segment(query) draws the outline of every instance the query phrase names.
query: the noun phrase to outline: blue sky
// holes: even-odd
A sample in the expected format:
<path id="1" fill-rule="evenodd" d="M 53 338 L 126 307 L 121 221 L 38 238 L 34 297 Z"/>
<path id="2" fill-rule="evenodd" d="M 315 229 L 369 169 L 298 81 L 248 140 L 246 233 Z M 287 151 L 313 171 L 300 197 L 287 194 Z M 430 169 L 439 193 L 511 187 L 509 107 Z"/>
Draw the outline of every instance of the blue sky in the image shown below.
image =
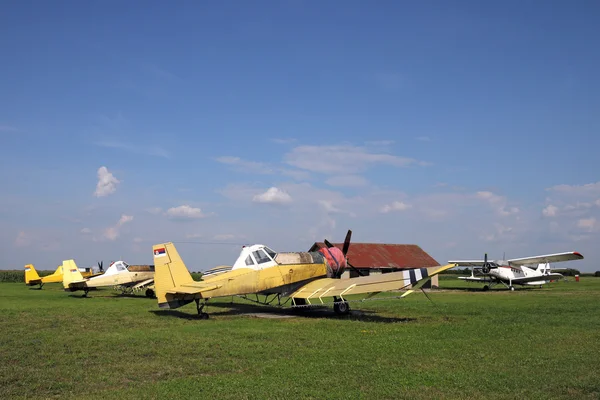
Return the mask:
<path id="1" fill-rule="evenodd" d="M 71 257 L 80 265 L 121 258 L 131 263 L 151 263 L 151 245 L 162 241 L 223 243 L 216 245 L 181 243 L 178 247 L 192 271 L 233 263 L 241 243 L 261 242 L 281 251 L 305 250 L 324 237 L 340 242 L 350 227 L 357 242 L 417 243 L 441 263 L 450 258 L 475 258 L 487 251 L 494 258 L 577 250 L 587 258 L 568 266 L 593 271 L 599 268 L 600 210 L 600 113 L 599 3 L 592 1 L 423 2 L 309 1 L 293 0 L 250 2 L 141 2 L 15 1 L 0 5 L 0 135 L 4 144 L 0 176 L 1 268 L 20 268 L 28 262 L 50 269 Z"/>

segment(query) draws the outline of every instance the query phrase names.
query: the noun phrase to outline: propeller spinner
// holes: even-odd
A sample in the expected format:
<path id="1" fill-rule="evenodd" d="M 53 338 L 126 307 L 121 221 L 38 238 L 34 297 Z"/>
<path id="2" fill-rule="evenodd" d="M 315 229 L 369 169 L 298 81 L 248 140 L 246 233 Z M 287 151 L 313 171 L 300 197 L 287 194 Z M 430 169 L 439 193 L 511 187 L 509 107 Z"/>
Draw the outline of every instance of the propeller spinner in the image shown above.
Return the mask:
<path id="1" fill-rule="evenodd" d="M 491 263 L 488 262 L 488 257 L 487 253 L 485 253 L 484 258 L 484 262 L 482 266 L 482 272 L 486 274 L 490 272 L 490 270 L 492 267 Z"/>
<path id="2" fill-rule="evenodd" d="M 347 253 L 349 249 L 351 239 L 352 231 L 348 229 L 343 245 L 341 252 L 345 260 L 345 264 L 358 274 L 360 276 L 364 276 L 364 274 L 360 272 L 357 268 L 350 264 L 347 258 Z M 339 251 L 336 247 L 325 238 L 324 242 L 328 249 L 336 249 Z M 339 278 L 343 272 L 345 268 L 338 268 L 334 277 Z"/>

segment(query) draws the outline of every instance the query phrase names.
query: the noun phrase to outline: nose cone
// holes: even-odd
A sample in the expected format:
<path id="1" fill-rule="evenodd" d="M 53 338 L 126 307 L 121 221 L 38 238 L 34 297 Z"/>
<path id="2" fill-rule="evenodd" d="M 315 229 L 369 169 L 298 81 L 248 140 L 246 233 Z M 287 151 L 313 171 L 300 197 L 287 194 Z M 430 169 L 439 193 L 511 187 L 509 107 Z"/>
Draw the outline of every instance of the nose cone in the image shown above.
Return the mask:
<path id="1" fill-rule="evenodd" d="M 318 251 L 322 253 L 326 260 L 327 264 L 332 271 L 335 277 L 339 277 L 343 272 L 347 266 L 346 259 L 342 251 L 336 247 L 329 248 L 323 248 Z"/>

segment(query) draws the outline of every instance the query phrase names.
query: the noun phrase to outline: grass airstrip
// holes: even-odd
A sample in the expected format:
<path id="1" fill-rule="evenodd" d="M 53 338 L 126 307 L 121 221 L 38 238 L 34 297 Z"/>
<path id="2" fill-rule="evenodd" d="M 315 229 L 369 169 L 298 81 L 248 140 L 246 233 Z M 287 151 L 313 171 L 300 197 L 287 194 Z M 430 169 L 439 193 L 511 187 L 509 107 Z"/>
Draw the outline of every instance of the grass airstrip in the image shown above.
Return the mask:
<path id="1" fill-rule="evenodd" d="M 244 300 L 216 299 L 208 309 L 210 320 L 197 320 L 193 303 L 177 310 L 158 310 L 156 300 L 138 296 L 120 296 L 108 289 L 91 292 L 88 299 L 62 291 L 59 284 L 46 284 L 42 290 L 30 289 L 22 283 L 0 283 L 0 398 L 84 398 L 88 399 L 145 398 L 263 399 L 268 398 L 318 399 L 435 398 L 464 399 L 566 398 L 599 399 L 600 391 L 600 278 L 584 277 L 579 281 L 555 282 L 542 289 L 519 289 L 513 293 L 499 287 L 487 292 L 477 290 L 481 285 L 466 284 L 449 275 L 440 280 L 442 290 L 430 290 L 431 303 L 421 292 L 399 299 L 352 303 L 353 315 L 338 318 L 331 310 L 311 312 L 285 312 L 249 307 Z"/>

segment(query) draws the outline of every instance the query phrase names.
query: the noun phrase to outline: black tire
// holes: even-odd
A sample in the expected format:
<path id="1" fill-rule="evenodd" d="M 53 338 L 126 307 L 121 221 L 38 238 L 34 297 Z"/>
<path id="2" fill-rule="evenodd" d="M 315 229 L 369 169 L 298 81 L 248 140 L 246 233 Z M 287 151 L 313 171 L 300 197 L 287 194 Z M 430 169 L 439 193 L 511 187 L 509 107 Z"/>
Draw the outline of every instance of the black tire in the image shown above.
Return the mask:
<path id="1" fill-rule="evenodd" d="M 344 315 L 349 314 L 350 310 L 350 307 L 348 303 L 349 302 L 343 301 L 339 302 L 334 303 L 334 312 L 339 315 Z"/>
<path id="2" fill-rule="evenodd" d="M 487 291 L 491 288 L 487 285 L 484 285 L 483 290 L 483 291 Z"/>
<path id="3" fill-rule="evenodd" d="M 209 314 L 208 314 L 204 312 L 202 312 L 202 314 L 201 312 L 199 316 L 200 318 L 200 319 L 204 320 L 209 319 Z"/>
<path id="4" fill-rule="evenodd" d="M 151 289 L 147 289 L 145 293 L 146 297 L 150 298 L 154 298 L 155 296 L 155 292 Z"/>

